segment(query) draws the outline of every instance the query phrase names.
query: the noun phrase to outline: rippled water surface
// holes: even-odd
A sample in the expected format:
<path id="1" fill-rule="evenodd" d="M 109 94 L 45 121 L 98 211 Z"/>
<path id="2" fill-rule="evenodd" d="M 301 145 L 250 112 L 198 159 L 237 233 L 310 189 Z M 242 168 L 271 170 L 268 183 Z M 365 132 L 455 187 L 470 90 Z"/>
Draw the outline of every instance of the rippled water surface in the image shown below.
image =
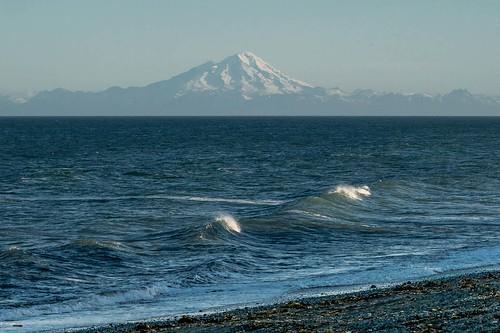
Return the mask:
<path id="1" fill-rule="evenodd" d="M 500 118 L 13 118 L 0 118 L 0 331 L 28 331 L 69 327 L 176 314 L 219 306 L 268 301 L 309 288 L 395 282 L 453 270 L 499 264 L 500 251 Z"/>

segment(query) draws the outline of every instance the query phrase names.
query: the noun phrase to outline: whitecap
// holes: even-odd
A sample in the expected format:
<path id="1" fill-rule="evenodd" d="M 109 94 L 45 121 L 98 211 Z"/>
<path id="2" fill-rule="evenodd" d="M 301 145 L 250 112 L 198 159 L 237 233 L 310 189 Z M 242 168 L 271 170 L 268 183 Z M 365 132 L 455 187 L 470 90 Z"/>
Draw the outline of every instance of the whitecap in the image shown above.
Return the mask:
<path id="1" fill-rule="evenodd" d="M 241 233 L 241 227 L 237 220 L 231 215 L 230 214 L 222 213 L 224 214 L 220 214 L 216 217 L 215 221 L 221 225 L 227 230 L 232 232 Z"/>
<path id="2" fill-rule="evenodd" d="M 359 200 L 357 201 L 363 200 L 363 197 L 367 197 L 371 196 L 371 191 L 369 187 L 365 185 L 363 186 L 355 187 L 357 186 L 345 185 L 339 185 L 334 189 L 329 191 L 328 194 L 338 194 L 343 195 L 343 196 L 353 200 Z"/>

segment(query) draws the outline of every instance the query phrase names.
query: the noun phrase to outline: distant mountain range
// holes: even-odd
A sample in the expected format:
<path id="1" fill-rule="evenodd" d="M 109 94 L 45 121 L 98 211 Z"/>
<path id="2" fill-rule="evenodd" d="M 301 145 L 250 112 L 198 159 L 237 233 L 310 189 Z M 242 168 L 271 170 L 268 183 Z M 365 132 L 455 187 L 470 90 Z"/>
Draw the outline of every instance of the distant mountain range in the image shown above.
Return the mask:
<path id="1" fill-rule="evenodd" d="M 463 89 L 455 90 L 443 95 L 386 93 L 369 90 L 358 90 L 347 92 L 337 88 L 332 89 L 317 87 L 292 78 L 275 68 L 253 53 L 243 52 L 226 58 L 218 63 L 208 62 L 164 81 L 157 82 L 143 87 L 132 87 L 126 88 L 114 87 L 98 92 L 71 91 L 62 89 L 41 92 L 27 99 L 0 96 L 0 115 L 30 115 L 34 116 L 49 115 L 67 116 L 162 115 L 188 116 L 201 115 L 395 115 L 420 115 L 424 116 L 437 115 L 500 115 L 500 98 L 481 95 L 474 95 Z"/>

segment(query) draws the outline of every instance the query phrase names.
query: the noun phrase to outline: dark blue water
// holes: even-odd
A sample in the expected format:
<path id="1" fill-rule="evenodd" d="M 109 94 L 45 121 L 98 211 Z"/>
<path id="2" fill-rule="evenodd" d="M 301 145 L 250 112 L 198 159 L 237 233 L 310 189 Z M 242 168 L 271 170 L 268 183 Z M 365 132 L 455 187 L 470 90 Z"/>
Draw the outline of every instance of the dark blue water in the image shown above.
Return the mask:
<path id="1" fill-rule="evenodd" d="M 499 264 L 500 251 L 500 118 L 13 118 L 0 118 L 0 331 L 24 331 L 70 327 L 175 314 L 219 306 L 268 301 L 325 286 L 329 287 L 389 283 L 461 269 Z M 11 327 L 19 322 L 23 328 Z"/>

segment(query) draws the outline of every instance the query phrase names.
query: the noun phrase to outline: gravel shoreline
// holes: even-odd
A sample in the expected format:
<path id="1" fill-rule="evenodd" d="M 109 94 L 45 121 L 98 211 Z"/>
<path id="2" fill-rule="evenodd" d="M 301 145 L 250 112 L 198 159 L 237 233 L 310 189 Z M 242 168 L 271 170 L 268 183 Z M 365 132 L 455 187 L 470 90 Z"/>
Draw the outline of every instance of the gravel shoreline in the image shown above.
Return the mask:
<path id="1" fill-rule="evenodd" d="M 183 316 L 172 320 L 117 324 L 75 331 L 79 333 L 101 333 L 198 332 L 357 332 L 500 332 L 500 271 L 463 275 L 416 282 L 409 282 L 389 288 L 379 289 L 375 287 L 370 290 L 348 294 L 307 298 L 265 306 L 238 309 L 214 314 L 195 316 Z"/>

